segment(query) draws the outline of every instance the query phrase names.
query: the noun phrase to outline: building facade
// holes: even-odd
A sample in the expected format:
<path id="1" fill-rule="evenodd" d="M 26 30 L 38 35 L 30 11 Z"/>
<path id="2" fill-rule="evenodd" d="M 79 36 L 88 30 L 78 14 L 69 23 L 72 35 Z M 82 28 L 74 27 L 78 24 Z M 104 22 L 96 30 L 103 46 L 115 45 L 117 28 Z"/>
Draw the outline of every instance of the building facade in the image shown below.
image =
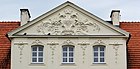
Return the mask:
<path id="1" fill-rule="evenodd" d="M 131 37 L 133 37 L 129 32 L 133 31 L 128 29 L 128 25 L 132 23 L 120 22 L 119 21 L 120 11 L 118 10 L 113 10 L 111 13 L 111 21 L 105 21 L 102 19 L 96 16 L 77 6 L 70 2 L 67 2 L 42 15 L 31 21 L 30 22 L 30 17 L 31 17 L 28 9 L 21 9 L 21 22 L 13 22 L 11 26 L 10 23 L 8 23 L 4 22 L 0 24 L 5 24 L 7 25 L 3 26 L 6 28 L 12 27 L 8 30 L 5 30 L 4 35 L 3 33 L 2 37 L 9 42 L 6 48 L 6 45 L 1 47 L 1 51 L 5 51 L 6 53 L 0 53 L 3 57 L 0 58 L 1 60 L 1 69 L 7 68 L 8 69 L 138 69 L 139 64 L 137 64 L 138 59 L 135 63 L 134 61 L 133 59 L 137 58 L 139 53 L 139 49 L 137 48 L 131 47 L 132 41 Z M 4 45 L 5 41 L 4 41 L 2 45 Z M 3 49 L 5 48 L 2 47 L 5 47 L 6 50 Z M 140 35 L 135 35 L 138 36 Z"/>

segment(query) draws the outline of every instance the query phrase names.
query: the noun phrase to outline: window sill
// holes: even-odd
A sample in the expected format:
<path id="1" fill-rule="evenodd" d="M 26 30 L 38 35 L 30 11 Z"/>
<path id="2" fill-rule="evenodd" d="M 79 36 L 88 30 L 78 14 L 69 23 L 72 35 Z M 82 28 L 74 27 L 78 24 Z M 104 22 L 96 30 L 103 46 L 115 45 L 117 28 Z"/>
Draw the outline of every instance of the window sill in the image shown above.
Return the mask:
<path id="1" fill-rule="evenodd" d="M 92 66 L 106 66 L 108 64 L 104 63 L 92 63 Z"/>
<path id="2" fill-rule="evenodd" d="M 33 63 L 29 64 L 29 66 L 45 66 L 45 64 L 43 63 Z"/>
<path id="3" fill-rule="evenodd" d="M 74 63 L 61 63 L 61 66 L 76 66 L 76 64 Z"/>

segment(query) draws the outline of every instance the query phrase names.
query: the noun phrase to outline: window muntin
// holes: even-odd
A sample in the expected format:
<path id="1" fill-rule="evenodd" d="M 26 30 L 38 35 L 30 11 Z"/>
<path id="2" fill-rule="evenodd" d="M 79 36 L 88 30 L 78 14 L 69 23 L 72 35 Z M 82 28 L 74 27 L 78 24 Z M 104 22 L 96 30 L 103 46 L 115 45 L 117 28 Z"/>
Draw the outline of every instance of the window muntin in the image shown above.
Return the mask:
<path id="1" fill-rule="evenodd" d="M 36 46 L 32 46 L 32 63 L 43 63 L 43 46 L 39 45 L 34 45 Z"/>
<path id="2" fill-rule="evenodd" d="M 73 63 L 74 61 L 74 46 L 63 46 L 63 58 L 62 62 L 65 63 Z"/>
<path id="3" fill-rule="evenodd" d="M 96 63 L 105 63 L 105 46 L 101 45 L 96 45 L 98 46 L 94 46 L 93 49 L 93 62 Z"/>

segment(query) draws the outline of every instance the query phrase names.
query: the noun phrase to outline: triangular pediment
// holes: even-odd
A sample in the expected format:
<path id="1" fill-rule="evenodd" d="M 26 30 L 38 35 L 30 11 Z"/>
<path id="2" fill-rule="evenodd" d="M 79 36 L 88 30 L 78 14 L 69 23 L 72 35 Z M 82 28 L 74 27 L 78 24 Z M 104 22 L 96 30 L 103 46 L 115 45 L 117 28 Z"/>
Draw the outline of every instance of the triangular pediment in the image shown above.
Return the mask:
<path id="1" fill-rule="evenodd" d="M 42 35 L 74 35 L 85 35 L 107 36 L 113 35 L 116 36 L 127 36 L 127 38 L 129 34 L 123 30 L 120 29 L 99 18 L 96 16 L 84 10 L 77 6 L 72 3 L 68 2 L 65 3 L 48 12 L 35 19 L 28 23 L 13 31 L 7 34 L 10 36 L 22 36 L 29 35 L 27 36 Z"/>

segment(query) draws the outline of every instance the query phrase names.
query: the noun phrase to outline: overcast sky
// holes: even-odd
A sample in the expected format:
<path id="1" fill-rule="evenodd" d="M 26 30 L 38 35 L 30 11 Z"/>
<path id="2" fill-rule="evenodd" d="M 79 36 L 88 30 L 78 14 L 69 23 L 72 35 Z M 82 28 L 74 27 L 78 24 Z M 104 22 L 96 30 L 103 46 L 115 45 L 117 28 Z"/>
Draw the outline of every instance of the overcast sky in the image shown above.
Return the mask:
<path id="1" fill-rule="evenodd" d="M 69 1 L 88 11 L 97 16 L 105 20 L 110 20 L 110 16 L 111 10 L 117 9 L 118 11 L 118 8 L 121 12 L 121 21 L 140 21 L 140 0 L 0 0 L 0 21 L 20 21 L 20 8 L 27 8 L 31 11 L 30 12 L 32 18 L 30 19 L 33 19 L 50 10 L 54 8 L 67 1 Z"/>

